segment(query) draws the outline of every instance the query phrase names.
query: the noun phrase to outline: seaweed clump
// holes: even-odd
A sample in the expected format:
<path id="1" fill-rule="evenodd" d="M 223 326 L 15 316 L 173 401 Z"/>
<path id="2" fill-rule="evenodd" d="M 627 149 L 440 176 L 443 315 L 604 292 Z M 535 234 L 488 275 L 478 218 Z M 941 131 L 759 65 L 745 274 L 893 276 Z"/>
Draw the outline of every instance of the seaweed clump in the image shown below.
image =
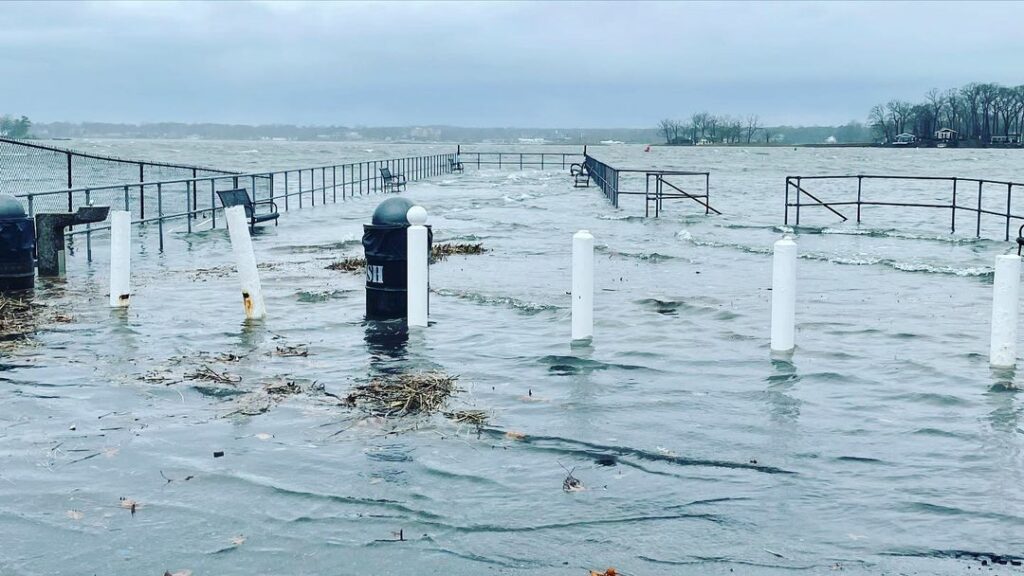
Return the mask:
<path id="1" fill-rule="evenodd" d="M 458 391 L 457 382 L 458 377 L 439 372 L 427 372 L 423 373 L 404 373 L 375 379 L 366 384 L 354 387 L 345 400 L 348 404 L 362 408 L 374 416 L 385 417 L 430 414 L 438 412 L 444 405 L 449 397 Z"/>
<path id="2" fill-rule="evenodd" d="M 349 272 L 359 272 L 365 268 L 366 262 L 364 258 L 354 257 L 348 257 L 332 263 L 325 267 L 330 270 Z"/>
<path id="3" fill-rule="evenodd" d="M 453 255 L 474 255 L 486 252 L 481 243 L 444 243 L 433 245 L 431 251 L 431 258 L 435 261 L 442 261 Z"/>

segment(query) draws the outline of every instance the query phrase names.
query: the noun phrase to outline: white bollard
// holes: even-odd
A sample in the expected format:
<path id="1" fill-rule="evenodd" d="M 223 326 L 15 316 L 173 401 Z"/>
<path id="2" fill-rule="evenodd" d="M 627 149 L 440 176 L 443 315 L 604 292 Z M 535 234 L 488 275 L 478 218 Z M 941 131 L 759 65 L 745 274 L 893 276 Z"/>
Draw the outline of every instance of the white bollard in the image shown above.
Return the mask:
<path id="1" fill-rule="evenodd" d="M 995 260 L 995 271 L 993 287 L 993 300 L 991 330 L 990 363 L 992 367 L 1007 368 L 1014 368 L 1017 357 L 1017 341 L 1019 306 L 1021 256 L 1013 255 L 998 255 Z"/>
<path id="2" fill-rule="evenodd" d="M 422 206 L 413 206 L 407 213 L 407 219 L 411 226 L 407 230 L 407 320 L 408 326 L 428 327 L 428 319 L 429 262 L 428 231 L 425 225 L 427 218 L 427 211 Z"/>
<path id="3" fill-rule="evenodd" d="M 113 211 L 109 214 L 111 219 L 110 236 L 111 251 L 110 262 L 110 286 L 109 303 L 111 307 L 128 307 L 130 296 L 130 254 L 131 232 L 131 213 L 126 211 Z"/>
<path id="4" fill-rule="evenodd" d="M 791 238 L 786 237 L 775 242 L 774 249 L 772 275 L 771 342 L 770 348 L 773 353 L 788 353 L 793 351 L 795 346 L 795 306 L 797 245 Z"/>
<path id="5" fill-rule="evenodd" d="M 228 207 L 224 210 L 229 230 L 230 238 L 241 283 L 244 308 L 248 319 L 260 319 L 265 317 L 266 313 L 253 247 L 249 231 L 249 221 L 245 214 L 244 207 L 240 205 Z"/>
<path id="6" fill-rule="evenodd" d="M 594 237 L 586 230 L 579 230 L 573 237 L 572 260 L 572 341 L 593 339 L 594 272 Z"/>

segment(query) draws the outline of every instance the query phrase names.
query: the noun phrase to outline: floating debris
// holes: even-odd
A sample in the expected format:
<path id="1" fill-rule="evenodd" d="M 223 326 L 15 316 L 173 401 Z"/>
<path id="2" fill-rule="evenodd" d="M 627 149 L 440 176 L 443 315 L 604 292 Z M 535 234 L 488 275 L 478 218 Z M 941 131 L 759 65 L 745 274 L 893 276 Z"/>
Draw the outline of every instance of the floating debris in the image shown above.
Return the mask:
<path id="1" fill-rule="evenodd" d="M 130 510 L 133 517 L 141 506 L 138 502 L 130 498 L 120 497 L 120 507 L 126 509 Z"/>
<path id="2" fill-rule="evenodd" d="M 591 570 L 588 576 L 619 576 L 615 568 L 609 568 L 603 572 L 599 572 Z"/>
<path id="3" fill-rule="evenodd" d="M 276 377 L 262 386 L 259 390 L 245 394 L 237 400 L 236 408 L 225 416 L 239 415 L 248 416 L 256 416 L 267 412 L 286 397 L 302 393 L 302 387 L 293 380 L 280 377 Z"/>
<path id="4" fill-rule="evenodd" d="M 433 261 L 442 261 L 453 255 L 471 255 L 480 254 L 486 252 L 481 243 L 472 244 L 470 243 L 445 243 L 433 245 L 431 251 L 431 257 Z"/>
<path id="5" fill-rule="evenodd" d="M 193 380 L 201 380 L 232 384 L 241 382 L 241 377 L 227 372 L 218 372 L 207 366 L 203 366 L 192 373 L 186 375 L 186 378 Z"/>
<path id="6" fill-rule="evenodd" d="M 459 424 L 469 424 L 479 428 L 487 423 L 489 416 L 486 411 L 480 410 L 455 410 L 457 411 L 445 412 L 442 414 L 447 418 Z"/>
<path id="7" fill-rule="evenodd" d="M 325 267 L 324 269 L 348 272 L 361 272 L 365 267 L 365 258 L 355 257 L 349 257 L 342 260 L 334 262 Z"/>
<path id="8" fill-rule="evenodd" d="M 305 357 L 309 355 L 306 345 L 299 345 L 293 346 L 285 345 L 283 346 L 277 346 L 274 355 L 285 357 Z"/>
<path id="9" fill-rule="evenodd" d="M 457 377 L 438 372 L 406 373 L 372 380 L 369 384 L 356 386 L 345 400 L 347 404 L 360 406 L 371 414 L 384 417 L 434 413 L 441 409 L 446 400 L 457 390 L 456 383 Z"/>
<path id="10" fill-rule="evenodd" d="M 573 476 L 574 468 L 570 470 L 562 466 L 567 472 L 567 475 L 563 482 L 563 491 L 570 492 L 582 491 L 586 489 L 581 481 Z"/>

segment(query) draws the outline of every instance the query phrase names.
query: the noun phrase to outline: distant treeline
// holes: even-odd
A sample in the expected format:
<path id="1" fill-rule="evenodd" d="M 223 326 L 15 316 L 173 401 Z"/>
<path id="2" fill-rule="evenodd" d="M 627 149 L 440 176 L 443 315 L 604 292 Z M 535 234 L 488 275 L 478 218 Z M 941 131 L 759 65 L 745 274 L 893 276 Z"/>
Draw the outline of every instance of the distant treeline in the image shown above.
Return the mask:
<path id="1" fill-rule="evenodd" d="M 612 128 L 604 129 L 487 128 L 444 126 L 369 127 L 361 126 L 300 126 L 283 124 L 249 125 L 206 123 L 151 123 L 137 124 L 84 122 L 78 123 L 54 122 L 33 124 L 32 136 L 38 138 L 137 138 L 255 140 L 273 139 L 307 141 L 379 141 L 468 143 L 472 142 L 517 143 L 521 142 L 578 145 L 612 140 L 635 143 L 649 143 L 655 141 L 656 131 L 652 129 Z"/>
<path id="2" fill-rule="evenodd" d="M 925 94 L 925 101 L 917 104 L 899 100 L 892 100 L 885 104 L 878 104 L 870 110 L 868 121 L 875 139 L 882 142 L 892 142 L 900 135 L 906 133 L 915 135 L 919 139 L 937 139 L 936 132 L 944 128 L 956 131 L 954 140 L 974 142 L 984 145 L 993 142 L 993 137 L 1004 142 L 1019 142 L 1024 126 L 1024 86 L 1008 87 L 993 83 L 970 83 L 958 89 L 950 89 L 943 92 L 933 88 Z"/>
<path id="3" fill-rule="evenodd" d="M 15 138 L 24 138 L 28 136 L 33 123 L 24 115 L 19 118 L 15 118 L 9 115 L 0 115 L 0 137 Z"/>
<path id="4" fill-rule="evenodd" d="M 668 145 L 757 144 L 865 143 L 871 141 L 871 129 L 854 120 L 842 126 L 822 126 L 800 127 L 783 126 L 769 127 L 763 125 L 758 115 L 749 115 L 743 118 L 700 112 L 692 115 L 686 120 L 665 119 L 659 122 L 658 131 Z"/>

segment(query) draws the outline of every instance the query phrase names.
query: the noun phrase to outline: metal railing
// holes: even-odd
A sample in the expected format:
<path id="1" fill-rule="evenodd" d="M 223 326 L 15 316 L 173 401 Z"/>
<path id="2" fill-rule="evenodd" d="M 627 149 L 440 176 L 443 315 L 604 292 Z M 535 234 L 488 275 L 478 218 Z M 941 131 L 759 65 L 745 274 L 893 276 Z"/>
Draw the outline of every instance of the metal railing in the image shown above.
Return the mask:
<path id="1" fill-rule="evenodd" d="M 475 167 L 479 169 L 483 167 L 491 167 L 515 169 L 533 168 L 546 169 L 564 169 L 582 160 L 586 154 L 585 146 L 583 153 L 539 152 L 501 152 L 479 151 L 463 151 L 459 145 L 456 155 L 465 167 Z"/>
<path id="2" fill-rule="evenodd" d="M 111 185 L 126 182 L 158 181 L 201 176 L 236 174 L 235 172 L 200 166 L 149 161 L 100 155 L 7 138 L 0 138 L 0 193 L 16 194 L 29 192 Z"/>
<path id="3" fill-rule="evenodd" d="M 711 206 L 709 197 L 710 185 L 710 172 L 648 169 L 629 169 L 615 168 L 588 155 L 582 165 L 582 169 L 602 190 L 614 207 L 619 208 L 619 195 L 645 195 L 645 215 L 649 216 L 652 202 L 655 209 L 655 217 L 659 216 L 665 199 L 688 199 L 696 202 L 705 208 L 705 214 L 722 214 Z M 703 186 L 703 190 L 695 193 L 687 192 L 681 180 L 696 179 Z M 631 181 L 639 185 L 639 179 L 629 176 L 642 174 L 644 178 L 644 190 L 632 190 L 625 188 L 625 184 Z M 676 182 L 670 181 L 668 177 L 676 177 Z"/>
<path id="4" fill-rule="evenodd" d="M 948 177 L 875 175 L 840 175 L 836 176 L 786 176 L 786 185 L 784 223 L 788 226 L 790 208 L 795 208 L 795 225 L 800 226 L 800 212 L 803 207 L 824 207 L 844 221 L 849 219 L 834 207 L 856 206 L 856 222 L 861 224 L 862 206 L 914 207 L 950 210 L 950 233 L 956 233 L 957 211 L 975 214 L 975 236 L 981 238 L 982 214 L 997 216 L 1005 220 L 1004 240 L 1009 240 L 1012 220 L 1024 220 L 1024 216 L 1012 213 L 1012 196 L 1015 188 L 1024 188 L 1024 183 L 968 178 Z M 931 202 L 915 202 L 864 199 L 864 181 L 896 181 L 941 182 L 949 183 L 949 203 Z M 826 202 L 805 188 L 807 181 L 816 182 L 840 183 L 856 180 L 855 199 Z M 1005 194 L 1005 210 L 995 210 L 983 207 L 983 192 L 994 189 L 999 190 L 995 194 Z M 969 206 L 958 204 L 958 197 L 976 196 L 976 205 Z M 803 197 L 810 198 L 811 203 L 802 202 Z M 1002 199 L 997 196 L 1000 206 L 1004 205 Z M 795 201 L 791 201 L 791 190 L 795 196 Z M 847 192 L 853 194 L 852 189 Z"/>
<path id="5" fill-rule="evenodd" d="M 40 206 L 53 204 L 52 198 L 65 199 L 70 212 L 87 205 L 109 205 L 112 209 L 129 211 L 132 215 L 132 223 L 142 225 L 157 223 L 160 251 L 164 248 L 165 222 L 176 219 L 184 219 L 187 232 L 209 223 L 213 229 L 217 227 L 218 211 L 222 214 L 223 208 L 218 206 L 216 192 L 245 187 L 254 201 L 275 200 L 282 211 L 331 202 L 352 198 L 386 190 L 379 169 L 387 167 L 393 174 L 403 174 L 410 182 L 450 172 L 456 154 L 449 153 L 347 163 L 277 171 L 205 176 L 149 182 L 133 182 L 110 185 L 25 193 L 14 195 L 25 204 L 28 214 L 34 217 Z M 109 229 L 109 222 L 67 232 L 67 236 L 86 235 L 88 256 L 91 260 L 91 233 Z"/>

